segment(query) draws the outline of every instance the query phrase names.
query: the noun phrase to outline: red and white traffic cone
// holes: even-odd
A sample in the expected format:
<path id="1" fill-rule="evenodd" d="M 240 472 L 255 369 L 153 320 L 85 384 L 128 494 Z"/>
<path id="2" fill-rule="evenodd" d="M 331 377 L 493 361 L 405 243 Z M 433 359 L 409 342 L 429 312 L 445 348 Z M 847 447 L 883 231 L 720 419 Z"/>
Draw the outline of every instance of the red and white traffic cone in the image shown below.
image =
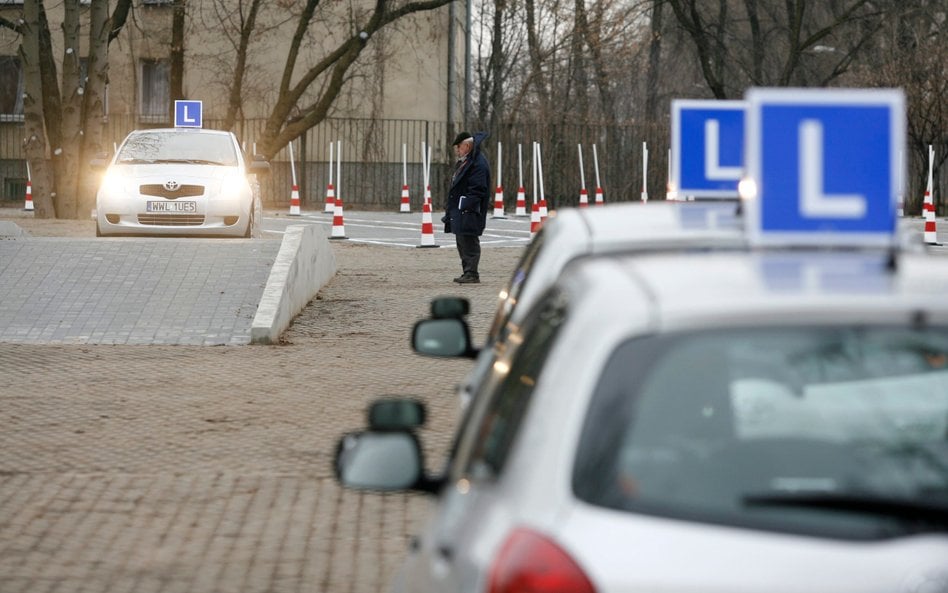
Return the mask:
<path id="1" fill-rule="evenodd" d="M 595 191 L 595 195 L 594 199 L 595 205 L 604 205 L 604 200 L 603 191 L 601 187 L 596 187 Z"/>
<path id="2" fill-rule="evenodd" d="M 334 213 L 335 209 L 335 193 L 333 184 L 329 183 L 327 186 L 325 202 L 324 209 L 324 213 Z"/>
<path id="3" fill-rule="evenodd" d="M 923 210 L 925 222 L 924 229 L 924 242 L 928 244 L 938 245 L 936 229 L 936 215 L 930 188 L 926 188 L 923 203 Z"/>
<path id="4" fill-rule="evenodd" d="M 333 222 L 330 239 L 347 239 L 345 234 L 343 204 L 341 197 L 336 197 L 335 201 Z"/>
<path id="5" fill-rule="evenodd" d="M 403 185 L 401 192 L 400 213 L 410 213 L 410 204 L 409 185 Z"/>
<path id="6" fill-rule="evenodd" d="M 424 202 L 430 205 L 431 205 L 432 196 L 431 192 L 431 188 L 428 184 L 425 189 L 424 196 Z"/>
<path id="7" fill-rule="evenodd" d="M 539 206 L 539 212 L 541 225 L 545 221 L 548 216 L 548 212 L 547 203 L 544 197 L 540 199 Z"/>
<path id="8" fill-rule="evenodd" d="M 504 210 L 503 191 L 502 186 L 497 186 L 495 192 L 494 208 L 493 211 L 492 218 L 499 218 L 501 219 L 506 218 Z"/>
<path id="9" fill-rule="evenodd" d="M 291 193 L 290 206 L 289 215 L 294 216 L 300 216 L 300 202 L 299 189 L 297 185 L 293 185 Z"/>
<path id="10" fill-rule="evenodd" d="M 421 243 L 416 247 L 422 247 L 429 248 L 438 246 L 435 242 L 432 217 L 431 206 L 430 202 L 426 201 L 422 207 L 422 216 Z"/>
<path id="11" fill-rule="evenodd" d="M 530 232 L 531 240 L 539 230 L 542 223 L 542 219 L 540 213 L 540 208 L 538 203 L 534 202 L 532 206 Z"/>
<path id="12" fill-rule="evenodd" d="M 581 188 L 580 193 L 578 207 L 583 208 L 588 207 L 588 193 L 585 188 Z"/>
<path id="13" fill-rule="evenodd" d="M 24 210 L 29 211 L 34 211 L 34 206 L 32 196 L 32 185 L 30 180 L 27 180 L 25 188 L 25 201 Z"/>
<path id="14" fill-rule="evenodd" d="M 515 216 L 522 217 L 528 216 L 526 209 L 526 202 L 525 189 L 523 186 L 519 186 L 517 194 L 516 203 Z"/>

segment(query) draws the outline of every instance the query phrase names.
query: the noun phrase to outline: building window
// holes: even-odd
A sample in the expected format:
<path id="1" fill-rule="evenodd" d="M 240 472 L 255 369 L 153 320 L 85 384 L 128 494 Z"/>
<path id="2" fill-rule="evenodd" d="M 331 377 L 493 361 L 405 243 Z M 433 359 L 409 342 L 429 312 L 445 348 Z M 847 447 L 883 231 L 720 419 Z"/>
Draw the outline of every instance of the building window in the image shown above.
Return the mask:
<path id="1" fill-rule="evenodd" d="M 0 121 L 23 121 L 23 106 L 24 80 L 22 68 L 18 56 L 0 56 Z"/>
<path id="2" fill-rule="evenodd" d="M 165 59 L 143 59 L 141 65 L 140 119 L 145 122 L 158 123 L 167 122 L 169 115 L 170 85 L 170 62 Z"/>

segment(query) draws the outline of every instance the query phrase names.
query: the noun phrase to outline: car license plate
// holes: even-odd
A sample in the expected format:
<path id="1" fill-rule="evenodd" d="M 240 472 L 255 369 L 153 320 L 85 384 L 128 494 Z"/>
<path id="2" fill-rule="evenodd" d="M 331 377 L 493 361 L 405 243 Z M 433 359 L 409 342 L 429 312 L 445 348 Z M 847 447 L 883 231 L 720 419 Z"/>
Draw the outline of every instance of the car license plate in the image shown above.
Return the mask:
<path id="1" fill-rule="evenodd" d="M 197 210 L 196 202 L 192 201 L 147 201 L 146 207 L 146 211 L 150 213 L 158 213 L 162 212 L 175 213 L 195 213 Z"/>

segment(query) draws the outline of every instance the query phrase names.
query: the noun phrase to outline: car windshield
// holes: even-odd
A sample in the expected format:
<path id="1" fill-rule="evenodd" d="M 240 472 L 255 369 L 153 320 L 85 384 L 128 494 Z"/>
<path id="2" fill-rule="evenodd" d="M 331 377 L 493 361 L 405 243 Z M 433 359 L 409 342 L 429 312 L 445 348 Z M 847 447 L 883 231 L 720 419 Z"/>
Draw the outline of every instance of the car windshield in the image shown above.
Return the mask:
<path id="1" fill-rule="evenodd" d="M 209 164 L 214 165 L 237 166 L 236 150 L 230 136 L 223 134 L 195 133 L 183 131 L 179 133 L 158 132 L 150 133 L 139 133 L 130 135 L 119 151 L 117 162 L 126 164 L 155 163 Z"/>
<path id="2" fill-rule="evenodd" d="M 574 490 L 581 499 L 610 508 L 718 523 L 855 538 L 876 538 L 920 530 L 948 530 L 948 332 L 944 329 L 903 329 L 887 327 L 854 328 L 782 328 L 710 331 L 630 340 L 615 351 L 605 367 L 586 418 L 574 472 Z"/>

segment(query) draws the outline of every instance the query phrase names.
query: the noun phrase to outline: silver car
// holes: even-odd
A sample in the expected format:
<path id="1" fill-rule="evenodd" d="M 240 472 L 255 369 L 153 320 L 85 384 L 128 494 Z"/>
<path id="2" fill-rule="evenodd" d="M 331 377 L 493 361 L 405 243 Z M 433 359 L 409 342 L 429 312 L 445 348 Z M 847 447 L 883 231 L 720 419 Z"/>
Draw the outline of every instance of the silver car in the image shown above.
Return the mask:
<path id="1" fill-rule="evenodd" d="M 745 249 L 747 245 L 738 203 L 734 201 L 714 200 L 701 202 L 618 203 L 600 207 L 560 210 L 543 225 L 526 248 L 500 293 L 488 335 L 474 366 L 458 385 L 458 393 L 463 407 L 467 404 L 503 348 L 508 333 L 520 324 L 525 313 L 555 280 L 567 265 L 579 259 L 619 253 L 636 254 Z M 432 316 L 448 316 L 466 313 L 468 305 L 450 297 L 441 297 L 432 303 Z"/>
<path id="2" fill-rule="evenodd" d="M 948 295 L 948 259 L 915 253 L 791 250 L 608 256 L 573 262 L 538 300 L 510 336 L 468 408 L 443 472 L 426 473 L 416 429 L 424 419 L 422 405 L 406 400 L 381 402 L 372 409 L 368 430 L 343 436 L 336 455 L 337 478 L 347 487 L 382 490 L 418 490 L 438 495 L 431 522 L 410 550 L 392 590 L 405 592 L 464 591 L 468 592 L 559 591 L 593 593 L 730 591 L 904 593 L 948 591 Z M 420 352 L 452 356 L 471 347 L 462 318 L 422 320 L 415 335 Z"/>
<path id="3" fill-rule="evenodd" d="M 175 128 L 133 131 L 127 136 L 106 168 L 96 198 L 96 236 L 129 235 L 174 235 L 252 237 L 261 218 L 262 207 L 256 175 L 268 173 L 269 163 L 256 159 L 247 163 L 236 137 L 231 132 L 202 129 Z"/>

